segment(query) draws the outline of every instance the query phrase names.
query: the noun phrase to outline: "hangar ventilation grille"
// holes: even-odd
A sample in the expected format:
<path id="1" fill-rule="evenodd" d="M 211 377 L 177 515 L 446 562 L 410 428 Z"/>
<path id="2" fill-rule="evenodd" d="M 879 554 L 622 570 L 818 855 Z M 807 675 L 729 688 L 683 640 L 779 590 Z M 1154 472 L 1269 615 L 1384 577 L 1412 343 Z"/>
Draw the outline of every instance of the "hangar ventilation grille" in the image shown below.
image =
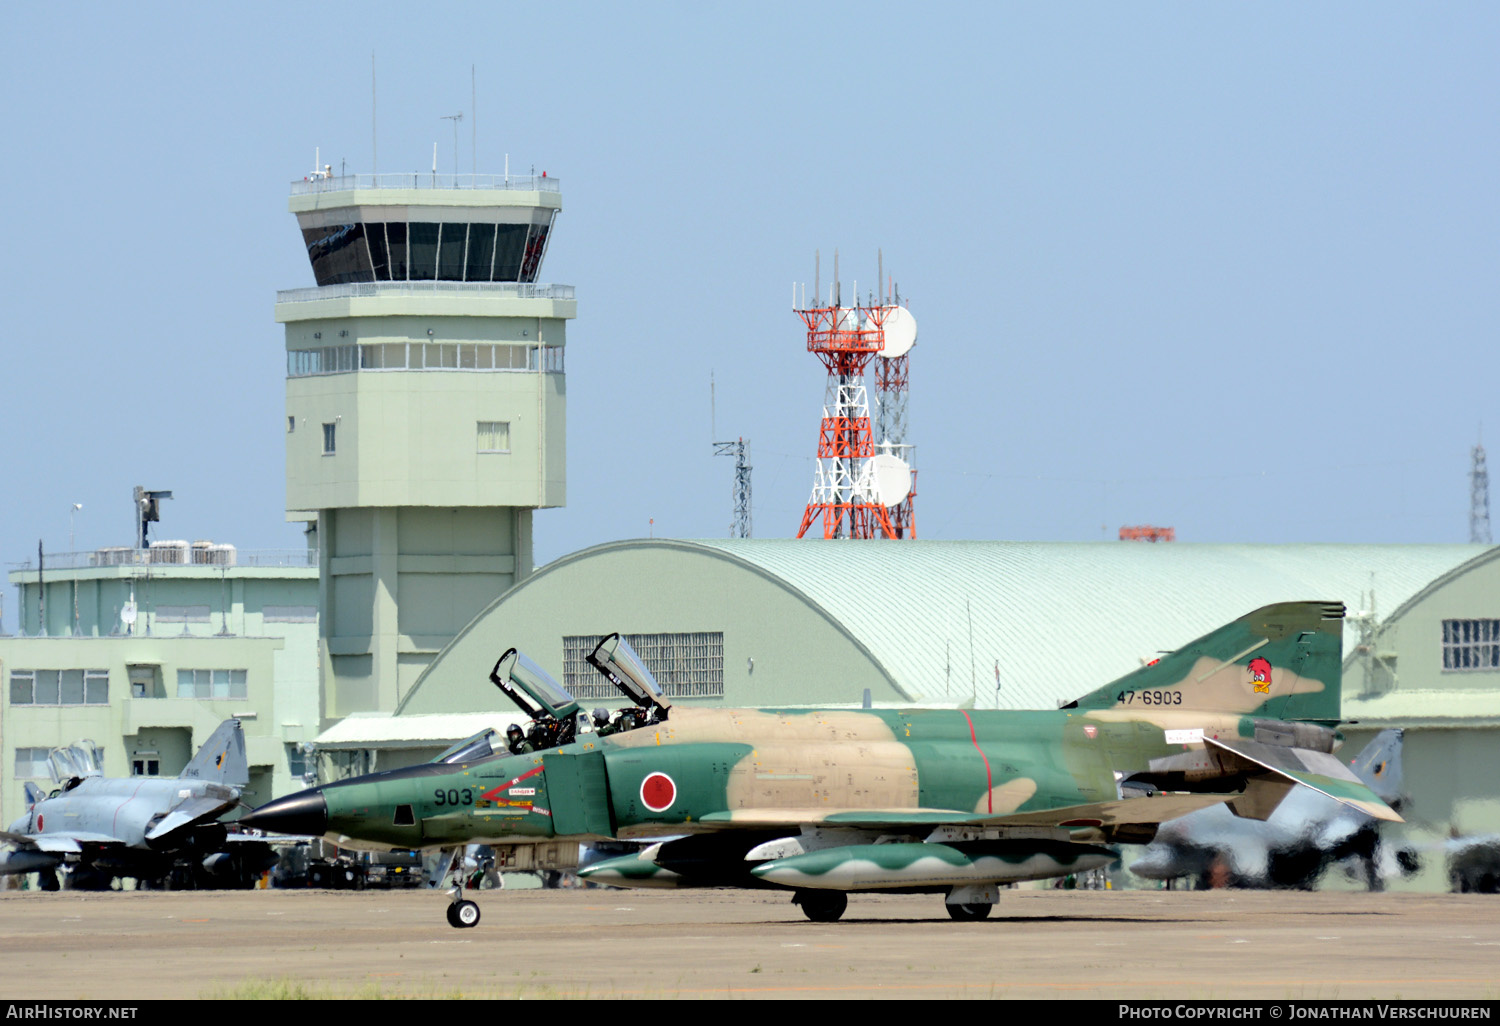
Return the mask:
<path id="1" fill-rule="evenodd" d="M 665 696 L 669 698 L 720 698 L 724 696 L 723 632 L 691 632 L 625 635 L 625 639 L 651 671 Z M 599 700 L 613 701 L 621 698 L 620 692 L 585 661 L 603 636 L 564 636 L 563 685 L 580 702 Z"/>

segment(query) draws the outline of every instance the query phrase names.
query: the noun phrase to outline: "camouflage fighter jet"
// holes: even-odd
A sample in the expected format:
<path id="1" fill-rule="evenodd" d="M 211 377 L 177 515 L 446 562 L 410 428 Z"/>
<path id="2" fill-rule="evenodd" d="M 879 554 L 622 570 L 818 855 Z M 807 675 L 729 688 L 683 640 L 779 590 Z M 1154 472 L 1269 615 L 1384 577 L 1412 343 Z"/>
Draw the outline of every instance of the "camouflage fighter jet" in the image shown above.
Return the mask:
<path id="1" fill-rule="evenodd" d="M 218 817 L 238 804 L 249 774 L 240 720 L 228 719 L 217 728 L 178 778 L 103 778 L 96 749 L 91 741 L 53 749 L 49 757 L 59 788 L 47 796 L 35 784 L 27 784 L 28 812 L 0 835 L 14 849 L 0 853 L 0 874 L 39 872 L 43 890 L 58 890 L 57 872 L 61 867 L 80 890 L 108 885 L 114 877 L 134 877 L 149 885 L 166 879 L 179 869 L 186 869 L 190 885 L 244 885 L 276 861 L 267 842 L 232 838 Z"/>
<path id="2" fill-rule="evenodd" d="M 1378 819 L 1306 787 L 1292 792 L 1264 822 L 1235 816 L 1227 805 L 1214 806 L 1163 824 L 1142 856 L 1128 867 L 1132 873 L 1147 879 L 1168 881 L 1190 876 L 1199 890 L 1216 886 L 1312 889 L 1328 869 L 1343 862 L 1358 871 L 1369 890 L 1381 890 L 1388 875 L 1408 875 L 1420 868 L 1415 850 L 1383 844 Z M 1379 732 L 1350 764 L 1354 774 L 1394 809 L 1401 806 L 1403 730 L 1396 729 Z"/>
<path id="3" fill-rule="evenodd" d="M 1307 602 L 1266 606 L 1060 709 L 1038 711 L 673 708 L 661 698 L 648 670 L 617 635 L 605 639 L 589 660 L 643 708 L 646 723 L 602 737 L 584 732 L 558 747 L 515 755 L 493 752 L 487 742 L 457 747 L 436 762 L 348 779 L 277 799 L 241 819 L 245 824 L 283 832 L 327 836 L 341 845 L 402 849 L 490 844 L 500 853 L 562 842 L 652 841 L 640 852 L 594 862 L 580 876 L 625 887 L 729 886 L 782 889 L 812 921 L 838 920 L 852 891 L 942 893 L 950 917 L 970 921 L 988 916 L 1002 883 L 1059 876 L 1107 865 L 1118 857 L 1111 844 L 1150 842 L 1159 823 L 1226 801 L 1236 815 L 1264 819 L 1295 786 L 1304 785 L 1380 819 L 1400 818 L 1332 753 L 1339 741 L 1342 604 Z M 447 918 L 456 927 L 474 926 L 480 909 L 455 889 Z M 539 696 L 512 664 L 491 675 Z"/>

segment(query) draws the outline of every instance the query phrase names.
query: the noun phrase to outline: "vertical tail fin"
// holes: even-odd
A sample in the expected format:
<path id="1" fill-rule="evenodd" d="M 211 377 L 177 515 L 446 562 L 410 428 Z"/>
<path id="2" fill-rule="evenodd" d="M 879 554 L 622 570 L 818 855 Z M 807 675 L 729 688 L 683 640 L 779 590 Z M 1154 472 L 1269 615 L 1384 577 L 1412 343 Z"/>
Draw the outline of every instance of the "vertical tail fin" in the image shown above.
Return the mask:
<path id="1" fill-rule="evenodd" d="M 242 788 L 249 783 L 248 765 L 242 728 L 239 720 L 232 718 L 223 722 L 202 746 L 181 774 L 182 778 L 198 779 Z"/>
<path id="2" fill-rule="evenodd" d="M 1093 709 L 1163 705 L 1284 720 L 1306 720 L 1332 725 L 1340 721 L 1344 605 L 1338 602 L 1294 602 L 1266 606 L 1224 626 L 1078 700 L 1076 706 Z"/>
<path id="3" fill-rule="evenodd" d="M 1395 807 L 1402 798 L 1403 777 L 1402 750 L 1404 731 L 1400 729 L 1386 729 L 1377 734 L 1351 762 L 1351 770 L 1383 800 Z"/>

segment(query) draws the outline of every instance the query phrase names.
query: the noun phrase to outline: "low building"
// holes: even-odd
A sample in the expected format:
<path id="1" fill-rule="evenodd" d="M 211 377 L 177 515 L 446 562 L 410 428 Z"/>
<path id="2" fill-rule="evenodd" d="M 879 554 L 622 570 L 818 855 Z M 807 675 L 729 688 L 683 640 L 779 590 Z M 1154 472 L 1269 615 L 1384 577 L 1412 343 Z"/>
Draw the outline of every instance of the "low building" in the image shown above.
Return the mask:
<path id="1" fill-rule="evenodd" d="M 1493 547 L 1445 573 L 1411 595 L 1389 595 L 1378 589 L 1379 605 L 1391 611 L 1382 617 L 1372 604 L 1350 619 L 1360 634 L 1352 646 L 1346 646 L 1344 715 L 1357 723 L 1345 728 L 1351 750 L 1358 750 L 1373 733 L 1389 727 L 1405 727 L 1403 762 L 1410 803 L 1403 811 L 1409 823 L 1398 833 L 1417 852 L 1423 867 L 1413 886 L 1426 890 L 1446 889 L 1450 840 L 1490 834 L 1500 864 L 1500 548 Z"/>
<path id="2" fill-rule="evenodd" d="M 107 776 L 175 776 L 219 723 L 232 715 L 242 719 L 252 773 L 247 801 L 254 802 L 301 787 L 308 768 L 305 747 L 323 726 L 318 671 L 318 582 L 316 554 L 305 551 L 235 552 L 233 547 L 168 542 L 141 549 L 125 548 L 46 556 L 44 570 L 32 565 L 9 573 L 19 592 L 19 634 L 0 637 L 0 676 L 6 683 L 0 703 L 0 822 L 9 823 L 22 814 L 24 782 L 52 783 L 46 757 L 51 747 L 87 737 L 102 746 Z"/>

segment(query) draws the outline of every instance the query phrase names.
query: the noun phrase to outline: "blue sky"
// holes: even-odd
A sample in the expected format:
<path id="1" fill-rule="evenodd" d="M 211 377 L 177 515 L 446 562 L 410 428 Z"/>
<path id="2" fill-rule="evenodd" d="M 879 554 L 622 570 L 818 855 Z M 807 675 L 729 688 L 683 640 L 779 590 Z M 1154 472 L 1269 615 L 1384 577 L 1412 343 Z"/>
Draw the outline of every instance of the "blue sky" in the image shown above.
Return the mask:
<path id="1" fill-rule="evenodd" d="M 1172 525 L 1187 542 L 1466 542 L 1469 452 L 1483 423 L 1500 438 L 1494 386 L 1500 204 L 1500 8 L 1482 4 L 434 4 L 370 4 L 25 5 L 8 13 L 4 44 L 10 245 L 5 248 L 7 427 L 0 463 L 0 563 L 66 549 L 73 502 L 79 549 L 130 542 L 130 487 L 173 488 L 159 536 L 224 540 L 248 549 L 300 545 L 300 532 L 283 521 L 283 337 L 271 314 L 276 290 L 313 284 L 286 197 L 319 148 L 335 169 L 371 170 L 371 53 L 377 65 L 380 171 L 451 167 L 454 113 L 463 110 L 459 170 L 541 169 L 562 179 L 564 208 L 540 279 L 577 286 L 579 313 L 568 338 L 568 507 L 536 516 L 539 562 L 601 541 L 640 536 L 719 537 L 729 530 L 732 461 L 711 457 L 709 380 L 715 378 L 717 434 L 752 440 L 755 535 L 791 537 L 810 492 L 824 377 L 788 304 L 821 249 L 826 283 L 837 247 L 846 284 L 873 285 L 878 247 L 922 329 L 911 365 L 909 432 L 920 470 L 917 526 L 921 538 L 1093 540 L 1134 522 Z"/>

